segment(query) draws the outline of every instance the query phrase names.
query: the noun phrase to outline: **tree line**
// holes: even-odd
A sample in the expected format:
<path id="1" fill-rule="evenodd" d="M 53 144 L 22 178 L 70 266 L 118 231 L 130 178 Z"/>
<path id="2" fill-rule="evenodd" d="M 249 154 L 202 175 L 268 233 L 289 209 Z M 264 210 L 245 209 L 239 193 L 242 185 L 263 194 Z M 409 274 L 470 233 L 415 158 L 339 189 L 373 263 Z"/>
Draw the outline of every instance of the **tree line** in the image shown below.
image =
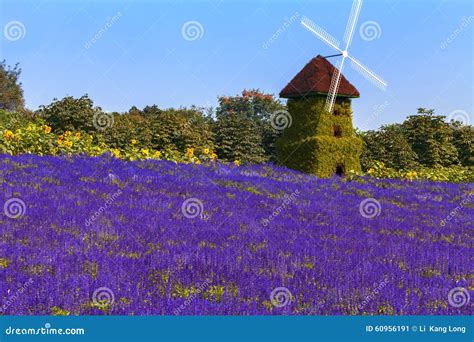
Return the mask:
<path id="1" fill-rule="evenodd" d="M 53 131 L 60 134 L 66 131 L 81 131 L 102 136 L 106 143 L 113 148 L 123 148 L 133 140 L 140 147 L 157 149 L 170 152 L 183 151 L 188 148 L 208 148 L 216 151 L 219 159 L 229 161 L 238 160 L 243 163 L 279 162 L 275 150 L 275 144 L 282 131 L 271 122 L 275 119 L 275 114 L 286 110 L 285 105 L 272 94 L 267 94 L 259 90 L 246 90 L 235 96 L 219 96 L 217 108 L 205 108 L 193 106 L 189 108 L 161 108 L 157 105 L 150 105 L 140 109 L 134 106 L 125 112 L 104 113 L 87 95 L 77 98 L 70 96 L 54 100 L 49 104 L 40 106 L 39 110 L 33 111 L 25 109 L 22 86 L 19 80 L 21 70 L 17 64 L 12 69 L 3 61 L 0 65 L 0 107 L 3 118 L 0 118 L 0 124 L 5 127 L 40 118 L 46 121 Z M 474 135 L 473 127 L 459 122 L 446 122 L 446 116 L 435 114 L 433 109 L 418 108 L 417 113 L 408 116 L 404 123 L 385 125 L 378 129 L 364 132 L 355 131 L 362 139 L 365 145 L 360 159 L 364 171 L 376 161 L 384 162 L 387 167 L 397 169 L 414 169 L 419 166 L 432 167 L 458 165 L 472 167 L 474 164 L 472 143 Z M 98 121 L 106 120 L 106 125 L 102 127 Z"/>

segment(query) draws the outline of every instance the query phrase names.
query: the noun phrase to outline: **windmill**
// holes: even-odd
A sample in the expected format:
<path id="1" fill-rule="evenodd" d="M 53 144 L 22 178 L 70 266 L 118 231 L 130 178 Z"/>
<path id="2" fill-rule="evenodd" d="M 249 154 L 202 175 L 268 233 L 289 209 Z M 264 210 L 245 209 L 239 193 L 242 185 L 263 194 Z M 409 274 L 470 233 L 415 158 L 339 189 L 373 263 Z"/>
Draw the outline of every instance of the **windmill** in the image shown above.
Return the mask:
<path id="1" fill-rule="evenodd" d="M 334 104 L 341 79 L 341 75 L 345 61 L 348 58 L 351 62 L 351 66 L 363 76 L 384 91 L 387 85 L 385 81 L 364 65 L 355 58 L 349 55 L 348 50 L 351 43 L 362 5 L 362 0 L 354 0 L 349 19 L 347 23 L 343 40 L 345 44 L 344 50 L 341 49 L 339 41 L 332 36 L 323 29 L 306 17 L 302 16 L 301 25 L 315 35 L 329 46 L 339 52 L 338 54 L 327 57 L 342 56 L 342 60 L 338 63 L 337 71 L 333 74 L 325 106 L 326 110 L 331 113 L 334 107 Z"/>

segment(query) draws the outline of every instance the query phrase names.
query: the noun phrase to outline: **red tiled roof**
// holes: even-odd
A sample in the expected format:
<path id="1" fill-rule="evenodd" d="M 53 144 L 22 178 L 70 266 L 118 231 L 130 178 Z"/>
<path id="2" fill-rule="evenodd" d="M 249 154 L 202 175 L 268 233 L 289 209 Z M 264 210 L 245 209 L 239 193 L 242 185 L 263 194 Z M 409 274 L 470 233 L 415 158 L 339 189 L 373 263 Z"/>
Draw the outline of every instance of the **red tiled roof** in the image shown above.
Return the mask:
<path id="1" fill-rule="evenodd" d="M 333 73 L 337 69 L 325 58 L 319 55 L 312 59 L 288 84 L 279 94 L 281 98 L 299 98 L 307 95 L 322 94 L 327 94 L 329 90 Z M 357 89 L 341 74 L 340 83 L 337 96 L 354 97 L 359 97 L 360 95 Z"/>

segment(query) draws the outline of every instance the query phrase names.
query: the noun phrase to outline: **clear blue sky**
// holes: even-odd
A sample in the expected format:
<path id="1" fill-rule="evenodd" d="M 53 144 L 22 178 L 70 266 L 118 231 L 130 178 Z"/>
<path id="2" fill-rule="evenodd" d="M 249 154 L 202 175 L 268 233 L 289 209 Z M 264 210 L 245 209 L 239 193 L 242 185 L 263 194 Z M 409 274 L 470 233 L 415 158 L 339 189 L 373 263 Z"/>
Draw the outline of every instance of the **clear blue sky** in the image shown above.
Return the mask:
<path id="1" fill-rule="evenodd" d="M 229 1 L 212 0 L 194 1 L 36 1 L 2 0 L 0 4 L 1 56 L 9 64 L 20 63 L 27 106 L 33 109 L 67 95 L 80 96 L 87 92 L 95 103 L 108 111 L 124 111 L 135 105 L 140 108 L 153 103 L 163 108 L 196 105 L 216 105 L 218 95 L 234 95 L 246 88 L 258 88 L 276 95 L 313 56 L 334 54 L 333 50 L 299 25 L 301 16 L 307 16 L 341 42 L 353 1 L 309 1 L 305 0 Z M 402 121 L 419 107 L 434 108 L 440 115 L 459 110 L 466 112 L 473 124 L 473 44 L 474 14 L 472 1 L 438 1 L 365 0 L 349 52 L 389 82 L 387 91 L 383 92 L 347 65 L 343 73 L 360 91 L 361 97 L 353 101 L 355 127 L 373 129 L 383 124 Z M 185 40 L 181 29 L 188 21 L 197 21 L 203 29 L 198 40 Z M 380 28 L 373 40 L 363 39 L 360 29 L 363 24 L 374 21 Z M 20 21 L 20 36 L 10 26 L 12 21 Z M 298 17 L 285 28 L 285 20 L 291 21 L 292 16 Z M 268 43 L 275 33 L 277 39 Z"/>

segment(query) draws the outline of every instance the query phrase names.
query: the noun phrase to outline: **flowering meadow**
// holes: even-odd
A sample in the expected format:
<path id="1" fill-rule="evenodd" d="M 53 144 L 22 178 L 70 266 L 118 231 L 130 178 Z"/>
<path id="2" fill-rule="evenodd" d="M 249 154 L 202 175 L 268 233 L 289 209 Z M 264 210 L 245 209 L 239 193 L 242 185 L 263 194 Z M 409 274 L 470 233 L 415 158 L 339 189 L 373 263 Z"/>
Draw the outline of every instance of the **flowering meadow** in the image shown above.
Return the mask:
<path id="1" fill-rule="evenodd" d="M 455 184 L 429 181 L 359 178 L 352 181 L 338 178 L 322 179 L 271 165 L 241 166 L 216 162 L 198 165 L 159 160 L 123 161 L 110 156 L 40 156 L 24 154 L 18 156 L 0 155 L 0 182 L 3 194 L 0 218 L 0 313 L 4 315 L 339 315 L 446 315 L 473 314 L 469 291 L 474 290 L 473 257 L 473 183 Z"/>

